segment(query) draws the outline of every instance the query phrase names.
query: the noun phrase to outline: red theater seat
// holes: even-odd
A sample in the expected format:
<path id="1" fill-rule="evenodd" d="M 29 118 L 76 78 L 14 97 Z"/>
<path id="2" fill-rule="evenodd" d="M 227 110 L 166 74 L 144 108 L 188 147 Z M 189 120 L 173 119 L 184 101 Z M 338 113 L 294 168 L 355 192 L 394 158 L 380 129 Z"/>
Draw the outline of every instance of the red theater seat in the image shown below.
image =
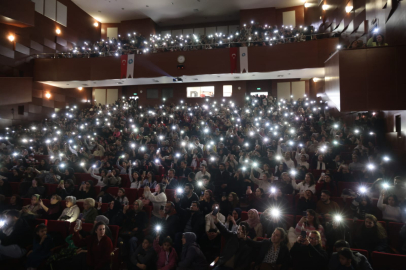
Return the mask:
<path id="1" fill-rule="evenodd" d="M 395 249 L 399 249 L 400 246 L 402 242 L 402 239 L 400 239 L 400 231 L 402 227 L 405 224 L 401 223 L 390 222 L 388 225 L 388 230 L 387 228 L 388 234 L 388 238 L 390 246 Z"/>
<path id="2" fill-rule="evenodd" d="M 369 252 L 367 250 L 359 249 L 355 249 L 351 248 L 351 250 L 356 251 L 360 253 L 366 257 L 367 258 L 369 258 Z"/>
<path id="3" fill-rule="evenodd" d="M 374 251 L 371 255 L 371 264 L 374 270 L 404 270 L 406 267 L 406 255 L 391 254 L 378 252 Z"/>
<path id="4" fill-rule="evenodd" d="M 19 190 L 20 182 L 10 182 L 10 184 L 12 191 L 13 194 L 19 194 Z"/>
<path id="5" fill-rule="evenodd" d="M 67 237 L 69 232 L 68 232 L 70 224 L 71 223 L 64 221 L 57 221 L 49 220 L 47 225 L 49 233 L 50 232 L 55 232 L 60 233 L 64 240 Z"/>

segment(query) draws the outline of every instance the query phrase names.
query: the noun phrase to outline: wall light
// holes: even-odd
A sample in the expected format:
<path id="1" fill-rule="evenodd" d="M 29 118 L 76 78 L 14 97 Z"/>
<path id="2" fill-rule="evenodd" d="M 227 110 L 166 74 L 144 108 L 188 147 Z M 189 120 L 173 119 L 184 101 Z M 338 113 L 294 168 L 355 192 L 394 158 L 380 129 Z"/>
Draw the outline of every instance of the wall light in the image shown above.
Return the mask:
<path id="1" fill-rule="evenodd" d="M 61 31 L 58 27 L 56 30 L 56 34 L 58 34 L 58 36 L 61 32 Z"/>
<path id="2" fill-rule="evenodd" d="M 96 27 L 100 26 L 99 25 L 98 21 L 97 23 L 96 21 L 93 25 Z"/>
<path id="3" fill-rule="evenodd" d="M 78 87 L 78 89 L 80 92 L 83 88 L 84 87 Z"/>
<path id="4" fill-rule="evenodd" d="M 304 6 L 306 8 L 310 7 L 312 5 L 309 3 L 305 3 Z"/>
<path id="5" fill-rule="evenodd" d="M 51 95 L 48 91 L 45 95 L 45 96 L 48 100 L 51 96 Z"/>
<path id="6" fill-rule="evenodd" d="M 353 6 L 346 6 L 345 9 L 347 13 L 351 12 L 353 10 Z"/>
<path id="7" fill-rule="evenodd" d="M 15 40 L 15 36 L 11 34 L 8 36 L 9 41 L 13 42 Z"/>
<path id="8" fill-rule="evenodd" d="M 314 77 L 313 80 L 313 82 L 317 82 L 321 80 L 320 78 Z"/>
<path id="9" fill-rule="evenodd" d="M 329 9 L 328 8 L 328 5 L 322 5 L 322 9 L 325 10 Z"/>

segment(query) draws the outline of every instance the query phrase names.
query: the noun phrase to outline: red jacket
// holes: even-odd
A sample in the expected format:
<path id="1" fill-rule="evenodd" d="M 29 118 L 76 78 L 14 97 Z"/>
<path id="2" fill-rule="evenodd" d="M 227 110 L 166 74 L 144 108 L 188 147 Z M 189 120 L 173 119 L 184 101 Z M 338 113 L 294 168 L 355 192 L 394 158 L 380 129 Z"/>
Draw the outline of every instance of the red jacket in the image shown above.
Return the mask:
<path id="1" fill-rule="evenodd" d="M 163 270 L 170 270 L 175 269 L 176 263 L 177 265 L 178 258 L 177 254 L 174 248 L 171 248 L 170 254 L 168 259 L 169 261 L 167 265 L 165 265 L 166 259 L 166 253 L 163 248 L 159 245 L 159 242 L 156 238 L 153 243 L 154 250 L 157 252 L 158 258 L 157 264 L 157 268 Z"/>
<path id="2" fill-rule="evenodd" d="M 113 245 L 109 237 L 108 238 L 105 234 L 99 242 L 96 234 L 88 236 L 82 239 L 78 232 L 74 232 L 73 239 L 74 243 L 77 247 L 81 247 L 86 246 L 88 251 L 87 252 L 87 263 L 89 266 L 93 266 L 95 270 L 102 269 L 106 264 L 109 265 L 111 261 L 111 254 L 113 250 Z"/>

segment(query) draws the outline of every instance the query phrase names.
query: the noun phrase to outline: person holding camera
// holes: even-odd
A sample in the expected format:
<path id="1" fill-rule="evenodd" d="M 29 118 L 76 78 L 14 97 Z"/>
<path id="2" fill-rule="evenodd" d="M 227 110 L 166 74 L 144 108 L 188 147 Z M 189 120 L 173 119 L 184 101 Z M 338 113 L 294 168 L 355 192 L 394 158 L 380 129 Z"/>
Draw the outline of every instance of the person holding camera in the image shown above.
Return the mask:
<path id="1" fill-rule="evenodd" d="M 213 216 L 212 218 L 215 225 L 219 231 L 221 235 L 225 240 L 224 248 L 222 249 L 222 253 L 214 262 L 216 266 L 213 270 L 230 270 L 235 269 L 239 270 L 246 269 L 250 266 L 252 254 L 252 248 L 250 248 L 245 240 L 247 236 L 247 227 L 244 225 L 239 225 L 237 231 L 235 232 L 228 230 L 217 218 L 217 216 Z"/>
<path id="2" fill-rule="evenodd" d="M 309 236 L 306 236 L 306 232 L 302 230 L 302 233 L 297 239 L 290 251 L 293 263 L 293 268 L 297 270 L 306 269 L 325 269 L 327 265 L 328 261 L 328 256 L 326 251 L 322 248 L 321 243 L 321 234 L 315 230 L 310 232 Z"/>

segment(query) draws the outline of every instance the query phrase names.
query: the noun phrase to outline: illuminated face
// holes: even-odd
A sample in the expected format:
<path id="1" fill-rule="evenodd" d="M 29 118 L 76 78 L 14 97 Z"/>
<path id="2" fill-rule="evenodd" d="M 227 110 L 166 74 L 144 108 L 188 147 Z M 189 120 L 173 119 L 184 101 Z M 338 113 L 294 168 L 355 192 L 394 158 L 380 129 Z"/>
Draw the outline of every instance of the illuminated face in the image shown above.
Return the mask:
<path id="1" fill-rule="evenodd" d="M 32 196 L 31 199 L 31 205 L 36 205 L 38 202 L 38 198 L 36 196 Z"/>
<path id="2" fill-rule="evenodd" d="M 326 195 L 328 194 L 322 193 L 321 192 L 321 197 L 320 198 L 322 202 L 327 202 L 328 201 L 330 196 Z"/>
<path id="3" fill-rule="evenodd" d="M 255 195 L 258 197 L 260 197 L 262 194 L 260 189 L 258 187 L 255 192 Z"/>
<path id="4" fill-rule="evenodd" d="M 308 184 L 310 184 L 311 180 L 311 178 L 309 174 L 306 174 L 305 177 L 305 182 Z"/>
<path id="5" fill-rule="evenodd" d="M 381 43 L 383 39 L 381 35 L 378 35 L 376 38 L 377 42 L 380 43 Z"/>
<path id="6" fill-rule="evenodd" d="M 315 245 L 319 244 L 318 235 L 314 233 L 311 233 L 309 236 L 309 241 L 312 246 L 316 246 Z"/>
<path id="7" fill-rule="evenodd" d="M 391 206 L 395 206 L 395 201 L 394 197 L 390 197 L 392 196 L 388 197 L 388 204 Z"/>

